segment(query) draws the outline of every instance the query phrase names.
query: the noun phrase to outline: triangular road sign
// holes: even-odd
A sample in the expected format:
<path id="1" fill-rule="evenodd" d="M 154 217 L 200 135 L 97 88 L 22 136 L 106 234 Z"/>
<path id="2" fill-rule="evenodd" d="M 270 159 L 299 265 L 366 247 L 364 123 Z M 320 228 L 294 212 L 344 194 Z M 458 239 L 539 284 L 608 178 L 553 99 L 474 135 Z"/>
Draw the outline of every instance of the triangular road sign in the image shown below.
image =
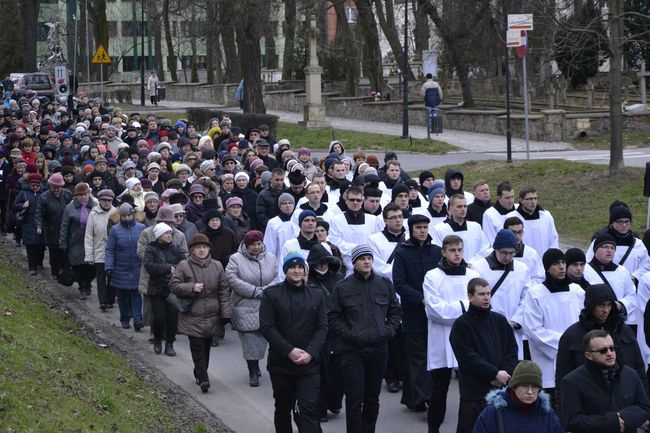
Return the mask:
<path id="1" fill-rule="evenodd" d="M 92 59 L 92 63 L 95 64 L 110 64 L 113 62 L 104 47 L 100 44 L 97 50 Z"/>

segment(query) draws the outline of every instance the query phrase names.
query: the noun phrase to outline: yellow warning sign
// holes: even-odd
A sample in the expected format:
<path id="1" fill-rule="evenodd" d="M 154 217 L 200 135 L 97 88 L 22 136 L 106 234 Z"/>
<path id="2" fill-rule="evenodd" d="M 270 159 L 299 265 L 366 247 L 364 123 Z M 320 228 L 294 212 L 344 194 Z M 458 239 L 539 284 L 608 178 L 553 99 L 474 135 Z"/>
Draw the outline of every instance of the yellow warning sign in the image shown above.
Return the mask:
<path id="1" fill-rule="evenodd" d="M 113 62 L 104 47 L 100 44 L 97 50 L 92 59 L 92 63 L 95 64 L 110 64 Z"/>

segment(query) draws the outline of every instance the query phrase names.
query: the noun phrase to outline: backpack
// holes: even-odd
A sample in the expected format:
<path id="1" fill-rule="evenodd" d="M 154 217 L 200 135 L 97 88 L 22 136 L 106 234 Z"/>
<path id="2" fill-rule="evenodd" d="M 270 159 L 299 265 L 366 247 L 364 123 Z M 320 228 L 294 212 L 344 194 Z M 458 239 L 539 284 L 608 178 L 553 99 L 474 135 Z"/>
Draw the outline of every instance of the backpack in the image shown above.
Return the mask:
<path id="1" fill-rule="evenodd" d="M 439 106 L 441 101 L 440 98 L 440 94 L 438 88 L 428 88 L 425 92 L 424 102 L 426 107 L 435 107 Z"/>

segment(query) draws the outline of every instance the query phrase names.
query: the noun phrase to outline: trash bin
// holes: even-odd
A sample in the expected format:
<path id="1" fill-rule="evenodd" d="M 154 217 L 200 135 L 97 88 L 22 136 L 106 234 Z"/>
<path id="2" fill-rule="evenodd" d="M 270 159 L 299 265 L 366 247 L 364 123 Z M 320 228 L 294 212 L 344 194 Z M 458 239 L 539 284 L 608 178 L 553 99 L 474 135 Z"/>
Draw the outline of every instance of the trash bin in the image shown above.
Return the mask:
<path id="1" fill-rule="evenodd" d="M 166 94 L 166 88 L 164 87 L 159 87 L 158 90 L 158 100 L 160 101 L 165 100 Z"/>

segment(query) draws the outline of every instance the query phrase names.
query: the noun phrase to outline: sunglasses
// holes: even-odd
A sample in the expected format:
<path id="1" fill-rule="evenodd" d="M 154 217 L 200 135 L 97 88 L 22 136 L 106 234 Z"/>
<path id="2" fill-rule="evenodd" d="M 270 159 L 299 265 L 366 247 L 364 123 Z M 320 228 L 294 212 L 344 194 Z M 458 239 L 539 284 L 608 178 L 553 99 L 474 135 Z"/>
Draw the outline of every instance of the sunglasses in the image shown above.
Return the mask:
<path id="1" fill-rule="evenodd" d="M 614 353 L 615 353 L 616 349 L 616 346 L 610 346 L 601 349 L 593 350 L 589 350 L 588 352 L 594 353 L 598 353 L 602 355 L 605 355 L 608 351 Z"/>

